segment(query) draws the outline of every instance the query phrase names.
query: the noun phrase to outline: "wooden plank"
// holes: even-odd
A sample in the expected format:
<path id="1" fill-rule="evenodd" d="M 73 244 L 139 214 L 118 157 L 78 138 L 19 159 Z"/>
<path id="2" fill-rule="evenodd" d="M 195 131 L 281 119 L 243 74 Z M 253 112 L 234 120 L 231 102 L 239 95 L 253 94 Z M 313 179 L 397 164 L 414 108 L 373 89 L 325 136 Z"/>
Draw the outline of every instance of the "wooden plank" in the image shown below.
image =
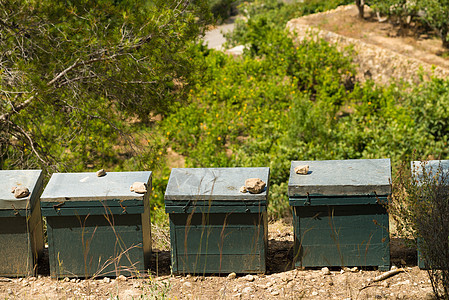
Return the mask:
<path id="1" fill-rule="evenodd" d="M 166 206 L 165 210 L 168 213 L 189 214 L 193 213 L 198 214 L 206 213 L 204 214 L 215 213 L 225 213 L 223 214 L 232 213 L 261 213 L 266 212 L 267 209 L 266 206 L 219 206 L 213 205 L 215 206 L 187 206 L 189 207 L 181 206 Z"/>
<path id="2" fill-rule="evenodd" d="M 102 276 L 108 275 L 115 276 L 122 274 L 128 276 L 147 271 L 150 262 L 144 259 L 143 242 L 143 229 L 141 223 L 141 215 L 111 215 L 107 217 L 103 216 L 85 216 L 47 217 L 50 270 L 52 278 Z"/>
<path id="3" fill-rule="evenodd" d="M 293 211 L 294 215 L 294 227 L 295 247 L 294 256 L 296 265 L 305 267 L 338 266 L 377 266 L 383 269 L 388 268 L 390 263 L 389 242 L 389 226 L 388 215 L 385 208 L 381 205 L 348 205 L 344 206 L 323 206 L 295 207 Z"/>
<path id="4" fill-rule="evenodd" d="M 171 230 L 171 237 L 173 264 L 173 271 L 177 273 L 190 273 L 194 274 L 230 272 L 243 273 L 249 272 L 256 273 L 262 273 L 266 271 L 267 222 L 266 214 L 231 213 L 225 214 L 170 214 Z"/>
<path id="5" fill-rule="evenodd" d="M 358 205 L 381 204 L 387 204 L 388 200 L 387 196 L 376 196 L 347 196 L 325 197 L 319 197 L 315 196 L 305 197 L 298 197 L 290 198 L 289 201 L 290 206 L 309 206 L 346 205 Z"/>

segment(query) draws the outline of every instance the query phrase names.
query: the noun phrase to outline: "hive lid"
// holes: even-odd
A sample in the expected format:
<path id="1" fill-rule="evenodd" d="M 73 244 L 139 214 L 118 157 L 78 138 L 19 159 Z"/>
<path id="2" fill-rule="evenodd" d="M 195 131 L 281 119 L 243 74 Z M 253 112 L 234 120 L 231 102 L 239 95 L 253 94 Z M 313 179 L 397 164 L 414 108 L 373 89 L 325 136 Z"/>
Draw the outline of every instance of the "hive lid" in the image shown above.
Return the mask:
<path id="1" fill-rule="evenodd" d="M 446 183 L 449 183 L 449 160 L 431 160 L 427 161 L 411 161 L 411 170 L 413 175 L 420 181 L 422 180 L 423 176 L 423 170 L 429 175 L 434 175 L 439 174 L 439 179 L 441 180 L 445 176 Z"/>
<path id="2" fill-rule="evenodd" d="M 24 209 L 28 208 L 32 209 L 41 192 L 43 176 L 41 170 L 0 170 L 0 209 Z M 20 187 L 20 186 L 28 188 L 30 194 L 26 197 L 17 199 L 11 191 L 12 187 Z M 28 200 L 30 202 L 27 207 Z"/>
<path id="3" fill-rule="evenodd" d="M 309 195 L 314 196 L 318 195 L 323 196 L 341 196 L 345 195 L 349 196 L 364 195 L 388 195 L 391 191 L 390 183 L 391 179 L 391 166 L 390 159 L 358 159 L 356 160 L 336 160 L 314 161 L 292 161 L 291 165 L 288 189 L 288 193 L 290 197 L 300 197 Z M 300 175 L 295 173 L 294 168 L 301 165 L 309 165 L 309 175 Z"/>
<path id="4" fill-rule="evenodd" d="M 176 168 L 172 169 L 165 195 L 165 200 L 237 200 L 235 201 L 249 200 L 262 201 L 267 199 L 269 183 L 269 168 L 265 167 L 259 168 Z M 245 185 L 245 181 L 250 178 L 259 178 L 266 183 L 266 188 L 261 194 L 240 193 L 240 188 Z"/>
<path id="5" fill-rule="evenodd" d="M 135 182 L 143 182 L 148 184 L 148 194 L 151 190 L 151 171 L 141 171 L 139 172 L 108 172 L 104 177 L 97 177 L 96 173 L 57 173 L 53 174 L 41 197 L 41 202 L 66 201 L 64 200 L 77 201 L 85 201 L 108 200 L 115 199 L 120 200 L 143 199 L 146 194 L 140 194 L 130 191 L 130 186 Z"/>

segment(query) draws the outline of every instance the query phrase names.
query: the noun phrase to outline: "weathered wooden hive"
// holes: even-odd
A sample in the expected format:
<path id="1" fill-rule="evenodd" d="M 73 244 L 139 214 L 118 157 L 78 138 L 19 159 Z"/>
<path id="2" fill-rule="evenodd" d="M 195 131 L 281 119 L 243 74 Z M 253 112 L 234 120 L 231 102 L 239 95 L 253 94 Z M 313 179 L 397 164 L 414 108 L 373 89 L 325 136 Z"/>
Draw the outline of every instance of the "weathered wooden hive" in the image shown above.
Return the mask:
<path id="1" fill-rule="evenodd" d="M 50 271 L 52 277 L 78 277 L 132 275 L 148 270 L 151 256 L 151 229 L 149 196 L 151 191 L 151 180 L 152 172 L 108 172 L 104 177 L 97 177 L 96 173 L 61 173 L 53 174 L 41 198 L 42 213 L 47 218 L 47 225 Z M 141 194 L 130 191 L 130 186 L 135 182 L 141 182 L 146 183 L 148 192 Z"/>
<path id="2" fill-rule="evenodd" d="M 269 182 L 269 168 L 174 168 L 171 173 L 165 195 L 166 212 L 169 214 L 172 267 L 173 272 L 178 273 L 205 274 L 235 273 L 262 273 L 266 271 L 267 237 L 267 205 Z M 248 178 L 259 178 L 266 183 L 265 190 L 259 194 L 243 193 L 239 191 Z"/>
<path id="3" fill-rule="evenodd" d="M 390 267 L 389 236 L 389 219 L 385 204 L 390 193 L 391 166 L 389 159 L 361 159 L 359 160 L 308 161 L 292 161 L 288 188 L 289 200 L 293 213 L 294 239 L 294 259 L 296 267 L 304 267 L 339 266 L 343 267 L 358 266 L 377 266 L 384 271 Z M 305 175 L 296 174 L 294 168 L 302 165 L 309 165 L 309 172 Z"/>
<path id="4" fill-rule="evenodd" d="M 1 260 L 0 267 L 0 276 L 30 276 L 34 274 L 36 270 L 38 259 L 43 250 L 44 242 L 42 220 L 40 205 L 40 196 L 42 192 L 43 179 L 42 170 L 0 170 L 0 256 Z M 29 195 L 21 198 L 16 198 L 12 192 L 14 187 L 26 187 L 29 191 Z"/>

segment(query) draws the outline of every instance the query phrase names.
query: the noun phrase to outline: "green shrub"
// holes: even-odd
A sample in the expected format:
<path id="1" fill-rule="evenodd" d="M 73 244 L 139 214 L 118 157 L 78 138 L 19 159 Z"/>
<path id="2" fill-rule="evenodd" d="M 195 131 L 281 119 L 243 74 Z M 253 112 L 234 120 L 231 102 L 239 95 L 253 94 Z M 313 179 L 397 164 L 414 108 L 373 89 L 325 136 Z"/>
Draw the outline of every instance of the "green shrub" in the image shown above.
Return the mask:
<path id="1" fill-rule="evenodd" d="M 288 2 L 279 0 L 256 0 L 254 1 L 245 1 L 239 6 L 239 11 L 243 18 L 237 20 L 234 31 L 227 34 L 228 41 L 230 45 L 251 45 L 250 48 L 255 47 L 264 42 L 265 38 L 272 30 L 284 30 L 287 22 L 292 19 L 306 15 L 333 9 L 340 5 L 353 3 L 348 0 L 334 0 L 330 1 L 314 0 L 301 2 L 297 1 Z"/>
<path id="2" fill-rule="evenodd" d="M 351 62 L 352 50 L 339 51 L 327 42 L 314 38 L 295 44 L 284 29 L 270 21 L 267 14 L 271 7 L 281 7 L 285 4 L 271 2 L 266 6 L 250 6 L 255 10 L 260 10 L 265 16 L 258 17 L 257 11 L 245 24 L 247 31 L 237 38 L 251 47 L 240 57 L 234 57 L 198 46 L 193 51 L 193 59 L 203 66 L 204 72 L 198 77 L 196 86 L 190 90 L 188 105 L 182 104 L 175 105 L 168 116 L 160 125 L 161 135 L 174 151 L 185 156 L 187 167 L 201 167 L 266 166 L 271 168 L 271 182 L 269 215 L 272 220 L 289 214 L 287 188 L 291 160 L 306 160 L 380 158 L 391 157 L 394 165 L 415 155 L 423 159 L 431 155 L 447 156 L 445 122 L 447 82 L 435 80 L 417 87 L 412 87 L 400 82 L 384 87 L 369 81 L 362 84 L 355 82 L 355 70 Z M 255 5 L 260 2 L 255 1 L 244 5 Z"/>
<path id="3" fill-rule="evenodd" d="M 401 235 L 409 238 L 412 237 L 419 248 L 421 257 L 424 261 L 435 295 L 437 299 L 449 299 L 449 191 L 448 187 L 449 181 L 449 172 L 441 165 L 436 165 L 425 161 L 418 165 L 413 165 L 411 170 L 403 165 L 394 184 L 394 193 L 388 209 L 398 225 L 398 231 Z"/>
<path id="4" fill-rule="evenodd" d="M 212 13 L 215 19 L 220 23 L 224 22 L 227 19 L 231 16 L 236 14 L 237 12 L 237 7 L 241 1 L 239 0 L 211 0 L 209 4 Z"/>

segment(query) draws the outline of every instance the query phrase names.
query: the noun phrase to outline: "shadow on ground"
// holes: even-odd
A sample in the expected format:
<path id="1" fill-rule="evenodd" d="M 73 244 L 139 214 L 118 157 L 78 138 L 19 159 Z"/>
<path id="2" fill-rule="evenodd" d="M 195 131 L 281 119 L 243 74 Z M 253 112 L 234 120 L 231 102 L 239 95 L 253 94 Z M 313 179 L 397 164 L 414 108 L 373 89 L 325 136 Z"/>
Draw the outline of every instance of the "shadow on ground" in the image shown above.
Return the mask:
<path id="1" fill-rule="evenodd" d="M 272 239 L 268 241 L 267 266 L 267 273 L 269 274 L 280 273 L 294 269 L 293 256 L 293 242 L 289 241 Z M 398 266 L 417 266 L 417 256 L 416 247 L 413 246 L 411 242 L 403 239 L 396 238 L 392 238 L 390 242 L 391 264 Z M 171 274 L 171 264 L 170 251 L 165 251 L 153 250 L 150 270 L 153 276 L 166 276 Z M 37 273 L 43 276 L 49 276 L 50 272 L 48 252 L 47 247 L 39 261 Z"/>
<path id="2" fill-rule="evenodd" d="M 48 248 L 44 248 L 42 255 L 39 260 L 38 263 L 37 274 L 39 275 L 46 276 L 50 276 L 50 270 L 49 261 Z"/>
<path id="3" fill-rule="evenodd" d="M 170 251 L 163 251 L 153 250 L 152 254 L 151 267 L 151 272 L 156 276 L 163 276 L 170 275 L 171 273 L 171 264 Z"/>
<path id="4" fill-rule="evenodd" d="M 267 273 L 270 274 L 275 273 L 279 273 L 291 270 L 294 268 L 293 257 L 293 241 L 283 241 L 272 239 L 268 243 L 267 268 Z"/>
<path id="5" fill-rule="evenodd" d="M 416 246 L 413 245 L 412 241 L 400 238 L 390 238 L 390 256 L 391 264 L 397 266 L 408 266 L 410 267 L 417 266 L 417 251 Z"/>

